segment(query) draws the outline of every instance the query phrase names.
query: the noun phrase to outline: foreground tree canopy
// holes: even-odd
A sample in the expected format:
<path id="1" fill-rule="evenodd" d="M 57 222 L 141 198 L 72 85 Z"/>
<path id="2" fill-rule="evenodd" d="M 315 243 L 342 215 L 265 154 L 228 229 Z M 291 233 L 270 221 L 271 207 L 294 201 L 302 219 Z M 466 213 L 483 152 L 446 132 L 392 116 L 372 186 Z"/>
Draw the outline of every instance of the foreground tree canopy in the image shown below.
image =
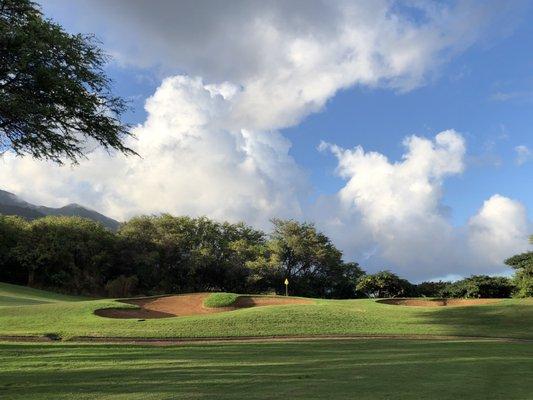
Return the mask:
<path id="1" fill-rule="evenodd" d="M 129 135 L 127 126 L 121 122 L 120 117 L 127 108 L 124 100 L 111 94 L 110 81 L 103 69 L 107 58 L 92 35 L 72 35 L 64 31 L 62 27 L 44 18 L 35 2 L 28 0 L 0 0 L 0 150 L 5 151 L 9 149 L 20 155 L 28 154 L 38 159 L 49 159 L 61 163 L 65 158 L 75 161 L 89 151 L 89 146 L 100 145 L 107 149 L 114 149 L 127 154 L 134 152 L 123 144 L 124 138 Z"/>
<path id="2" fill-rule="evenodd" d="M 136 217 L 123 224 L 117 232 L 113 232 L 94 221 L 77 217 L 50 216 L 30 221 L 17 217 L 0 215 L 0 281 L 27 285 L 66 293 L 117 297 L 205 291 L 220 291 L 240 293 L 284 293 L 284 280 L 289 279 L 289 291 L 291 295 L 331 298 L 382 297 L 509 297 L 512 293 L 519 296 L 531 296 L 533 292 L 533 253 L 521 254 L 506 261 L 517 270 L 514 280 L 502 277 L 474 276 L 455 282 L 425 282 L 415 285 L 389 271 L 382 271 L 368 276 L 356 263 L 343 261 L 341 253 L 326 235 L 318 231 L 314 225 L 290 220 L 273 220 L 273 231 L 268 234 L 242 223 L 217 222 L 206 218 L 175 217 L 170 215 Z"/>

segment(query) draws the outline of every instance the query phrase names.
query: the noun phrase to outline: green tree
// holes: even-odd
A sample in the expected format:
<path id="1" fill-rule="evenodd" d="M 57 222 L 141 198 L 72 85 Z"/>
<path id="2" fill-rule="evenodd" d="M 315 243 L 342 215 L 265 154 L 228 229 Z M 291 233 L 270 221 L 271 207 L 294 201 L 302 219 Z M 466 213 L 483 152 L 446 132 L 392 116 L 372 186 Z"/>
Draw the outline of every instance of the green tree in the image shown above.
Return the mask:
<path id="1" fill-rule="evenodd" d="M 518 297 L 533 297 L 533 252 L 527 252 L 525 253 L 519 254 L 505 260 L 505 264 L 509 265 L 515 270 L 515 274 L 513 280 L 516 287 L 515 295 Z M 533 241 L 533 236 L 529 239 Z"/>
<path id="2" fill-rule="evenodd" d="M 145 289 L 160 292 L 215 291 L 246 291 L 249 287 L 250 268 L 247 263 L 255 261 L 264 245 L 264 233 L 243 224 L 220 223 L 206 218 L 174 217 L 170 215 L 137 217 L 124 224 L 119 231 L 124 257 L 120 257 L 128 264 L 134 267 L 139 277 L 139 285 Z"/>
<path id="3" fill-rule="evenodd" d="M 52 289 L 75 294 L 103 294 L 104 284 L 113 277 L 114 235 L 101 224 L 91 220 L 78 217 L 48 216 L 31 222 L 25 240 L 19 243 L 16 250 L 18 259 L 25 268 L 28 286 Z"/>
<path id="4" fill-rule="evenodd" d="M 436 281 L 438 282 L 432 281 L 427 281 L 419 284 L 415 285 L 415 291 L 417 296 L 428 297 L 441 297 L 443 291 L 451 282 Z"/>
<path id="5" fill-rule="evenodd" d="M 280 292 L 284 291 L 283 280 L 288 278 L 292 294 L 325 297 L 354 297 L 355 293 L 353 289 L 355 282 L 363 272 L 356 263 L 343 263 L 342 254 L 331 242 L 329 238 L 317 230 L 313 224 L 299 222 L 292 220 L 273 219 L 274 228 L 269 240 L 266 254 L 262 259 L 267 263 L 261 267 L 264 274 L 271 287 Z"/>
<path id="6" fill-rule="evenodd" d="M 145 216 L 142 216 L 133 218 L 121 225 L 117 233 L 118 253 L 118 259 L 120 264 L 118 268 L 123 275 L 137 275 L 139 288 L 143 293 L 150 294 L 156 291 L 162 278 L 159 242 L 158 238 L 159 234 L 156 227 L 155 221 L 155 217 Z"/>
<path id="7" fill-rule="evenodd" d="M 503 277 L 492 277 L 485 275 L 473 275 L 473 276 L 448 284 L 442 291 L 442 297 L 461 298 L 506 298 L 511 296 L 514 286 L 510 279 Z"/>
<path id="8" fill-rule="evenodd" d="M 326 236 L 316 230 L 312 224 L 275 220 L 275 230 L 267 241 L 265 233 L 242 223 L 217 222 L 206 218 L 175 217 L 167 214 L 158 216 L 139 216 L 123 224 L 117 233 L 111 232 L 98 223 L 83 218 L 51 216 L 27 222 L 20 218 L 0 217 L 0 276 L 14 278 L 14 271 L 18 271 L 18 283 L 24 282 L 31 286 L 79 294 L 109 295 L 113 297 L 127 296 L 140 293 L 145 294 L 178 293 L 205 291 L 247 292 L 254 293 L 276 290 L 282 292 L 284 279 L 289 277 L 291 294 L 335 298 L 356 297 L 355 284 L 364 273 L 357 264 L 343 262 L 341 253 Z"/>
<path id="9" fill-rule="evenodd" d="M 16 250 L 19 245 L 27 240 L 27 236 L 29 225 L 23 218 L 16 216 L 8 216 L 0 215 L 0 281 L 18 284 L 26 284 L 26 274 L 24 268 L 21 264 Z"/>
<path id="10" fill-rule="evenodd" d="M 107 57 L 93 36 L 80 34 L 72 35 L 64 31 L 62 27 L 44 18 L 37 4 L 29 0 L 0 0 L 0 151 L 10 149 L 20 155 L 29 154 L 35 158 L 52 160 L 60 163 L 66 158 L 75 161 L 87 151 L 89 146 L 97 144 L 109 150 L 114 149 L 127 154 L 135 153 L 123 144 L 123 139 L 129 135 L 129 127 L 121 122 L 120 117 L 128 107 L 124 100 L 111 94 L 110 81 L 103 70 Z"/>
<path id="11" fill-rule="evenodd" d="M 331 293 L 330 297 L 339 298 L 348 298 L 363 297 L 362 293 L 357 291 L 356 288 L 357 283 L 365 273 L 361 268 L 358 263 L 354 262 L 341 263 L 334 271 L 337 272 L 330 277 Z"/>
<path id="12" fill-rule="evenodd" d="M 412 293 L 413 289 L 411 284 L 406 280 L 399 277 L 395 274 L 389 271 L 381 271 L 374 274 L 361 276 L 356 286 L 357 290 L 363 293 L 368 297 L 377 298 L 384 298 L 408 296 Z"/>

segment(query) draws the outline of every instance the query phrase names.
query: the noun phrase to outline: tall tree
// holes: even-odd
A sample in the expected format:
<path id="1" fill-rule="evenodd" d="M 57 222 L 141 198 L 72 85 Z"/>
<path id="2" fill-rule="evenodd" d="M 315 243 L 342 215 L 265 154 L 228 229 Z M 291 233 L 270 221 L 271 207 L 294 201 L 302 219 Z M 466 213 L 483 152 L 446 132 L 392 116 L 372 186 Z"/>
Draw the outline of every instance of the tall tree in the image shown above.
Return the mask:
<path id="1" fill-rule="evenodd" d="M 515 295 L 518 297 L 533 297 L 533 252 L 528 252 L 516 255 L 506 260 L 505 263 L 515 269 L 514 283 L 516 287 L 516 291 Z"/>
<path id="2" fill-rule="evenodd" d="M 110 81 L 103 68 L 108 58 L 92 35 L 68 34 L 60 25 L 44 18 L 37 4 L 30 0 L 0 0 L 0 151 L 12 150 L 19 155 L 28 154 L 39 159 L 47 159 L 61 163 L 66 159 L 76 161 L 90 150 L 91 146 L 100 145 L 109 150 L 114 149 L 127 154 L 135 153 L 123 143 L 129 134 L 129 127 L 120 120 L 127 106 L 124 100 L 111 94 Z"/>
<path id="3" fill-rule="evenodd" d="M 356 287 L 358 291 L 365 293 L 368 297 L 377 298 L 398 297 L 411 295 L 413 291 L 412 285 L 406 280 L 399 277 L 395 274 L 389 271 L 381 271 L 374 274 L 363 276 L 358 282 Z"/>
<path id="4" fill-rule="evenodd" d="M 132 266 L 138 275 L 140 288 L 148 291 L 173 292 L 204 291 L 233 291 L 242 292 L 248 290 L 250 270 L 246 264 L 259 256 L 259 250 L 264 244 L 264 234 L 244 224 L 221 223 L 205 218 L 176 217 L 167 214 L 159 216 L 143 216 L 134 218 L 121 226 L 118 234 L 121 239 L 122 254 L 121 258 L 128 266 Z"/>
<path id="5" fill-rule="evenodd" d="M 354 287 L 356 281 L 363 272 L 356 263 L 343 263 L 342 254 L 333 244 L 327 236 L 317 230 L 313 224 L 299 222 L 292 220 L 273 219 L 274 228 L 268 244 L 268 253 L 265 259 L 270 267 L 262 270 L 270 274 L 271 286 L 282 292 L 283 280 L 287 278 L 293 294 L 324 297 L 351 297 L 355 296 Z M 350 286 L 351 290 L 347 291 L 347 286 Z"/>

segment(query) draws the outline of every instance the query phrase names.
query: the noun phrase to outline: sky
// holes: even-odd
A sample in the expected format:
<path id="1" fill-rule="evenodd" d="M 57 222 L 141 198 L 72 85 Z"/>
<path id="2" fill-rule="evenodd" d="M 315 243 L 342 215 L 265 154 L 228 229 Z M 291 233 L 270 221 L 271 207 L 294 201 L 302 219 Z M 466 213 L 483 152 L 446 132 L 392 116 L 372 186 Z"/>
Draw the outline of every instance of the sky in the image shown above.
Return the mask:
<path id="1" fill-rule="evenodd" d="M 96 150 L 78 165 L 60 166 L 7 153 L 0 162 L 0 186 L 34 203 L 57 206 L 76 201 L 122 221 L 137 214 L 168 212 L 177 215 L 205 215 L 220 220 L 243 221 L 268 231 L 273 216 L 314 222 L 343 252 L 346 260 L 359 262 L 368 272 L 389 269 L 411 280 L 452 279 L 473 274 L 510 274 L 502 260 L 530 248 L 526 238 L 533 228 L 533 1 L 314 1 L 234 1 L 46 0 L 41 2 L 43 12 L 70 32 L 95 33 L 112 59 L 105 70 L 114 81 L 114 92 L 132 102 L 125 119 L 132 124 L 136 139 L 129 143 L 142 157 L 127 157 Z"/>

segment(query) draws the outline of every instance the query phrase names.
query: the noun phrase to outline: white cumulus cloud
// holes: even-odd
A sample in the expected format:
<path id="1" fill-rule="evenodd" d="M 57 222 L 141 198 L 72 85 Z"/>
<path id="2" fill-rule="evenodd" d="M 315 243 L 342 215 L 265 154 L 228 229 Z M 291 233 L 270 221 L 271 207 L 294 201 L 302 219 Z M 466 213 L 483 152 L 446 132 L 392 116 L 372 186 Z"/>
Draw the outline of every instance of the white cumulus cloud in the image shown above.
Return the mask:
<path id="1" fill-rule="evenodd" d="M 404 144 L 406 151 L 401 161 L 391 162 L 382 154 L 375 152 L 365 152 L 363 148 L 343 149 L 335 145 L 322 143 L 320 149 L 329 150 L 338 158 L 337 174 L 347 180 L 345 186 L 333 197 L 321 199 L 318 204 L 320 211 L 314 210 L 314 216 L 329 234 L 339 241 L 347 252 L 358 260 L 366 260 L 376 268 L 391 268 L 407 277 L 428 279 L 451 274 L 466 275 L 473 273 L 499 273 L 505 270 L 502 260 L 527 248 L 528 221 L 525 209 L 520 203 L 498 195 L 491 197 L 465 227 L 456 227 L 451 224 L 447 208 L 442 203 L 444 178 L 459 174 L 464 170 L 465 142 L 462 136 L 453 130 L 438 133 L 433 140 L 416 136 L 406 137 Z"/>
<path id="2" fill-rule="evenodd" d="M 78 25 L 88 29 L 100 27 L 99 32 L 110 51 L 124 64 L 145 67 L 159 67 L 163 74 L 172 75 L 177 73 L 200 76 L 208 83 L 230 81 L 242 88 L 232 113 L 235 127 L 262 130 L 278 129 L 296 124 L 310 113 L 318 111 L 338 90 L 356 85 L 387 87 L 395 90 L 406 91 L 425 83 L 436 71 L 439 66 L 480 39 L 481 33 L 494 32 L 495 21 L 516 8 L 497 1 L 476 2 L 462 1 L 446 3 L 400 2 L 385 0 L 362 1 L 284 0 L 261 1 L 237 0 L 226 2 L 210 0 L 161 0 L 154 3 L 141 0 L 81 0 L 74 5 L 67 0 L 45 0 L 45 10 L 78 8 L 68 16 L 78 15 Z"/>
<path id="3" fill-rule="evenodd" d="M 497 194 L 486 200 L 478 213 L 469 220 L 468 226 L 469 236 L 468 234 L 469 246 L 476 255 L 481 263 L 485 263 L 489 265 L 498 265 L 506 258 L 517 253 L 524 251 L 527 247 L 527 237 L 530 232 L 525 208 L 521 203 Z"/>
<path id="4" fill-rule="evenodd" d="M 306 190 L 303 173 L 288 154 L 291 143 L 277 132 L 262 132 L 228 128 L 228 118 L 234 105 L 233 98 L 238 89 L 230 84 L 206 85 L 198 78 L 177 76 L 164 80 L 156 92 L 146 102 L 148 117 L 145 123 L 135 128 L 133 132 L 137 139 L 131 139 L 128 144 L 142 157 L 111 156 L 98 149 L 76 167 L 61 166 L 6 154 L 0 164 L 0 180 L 2 187 L 29 199 L 49 204 L 67 200 L 86 204 L 120 219 L 139 213 L 171 212 L 176 214 L 207 215 L 219 219 L 244 220 L 263 227 L 273 215 L 300 216 L 298 196 Z"/>

